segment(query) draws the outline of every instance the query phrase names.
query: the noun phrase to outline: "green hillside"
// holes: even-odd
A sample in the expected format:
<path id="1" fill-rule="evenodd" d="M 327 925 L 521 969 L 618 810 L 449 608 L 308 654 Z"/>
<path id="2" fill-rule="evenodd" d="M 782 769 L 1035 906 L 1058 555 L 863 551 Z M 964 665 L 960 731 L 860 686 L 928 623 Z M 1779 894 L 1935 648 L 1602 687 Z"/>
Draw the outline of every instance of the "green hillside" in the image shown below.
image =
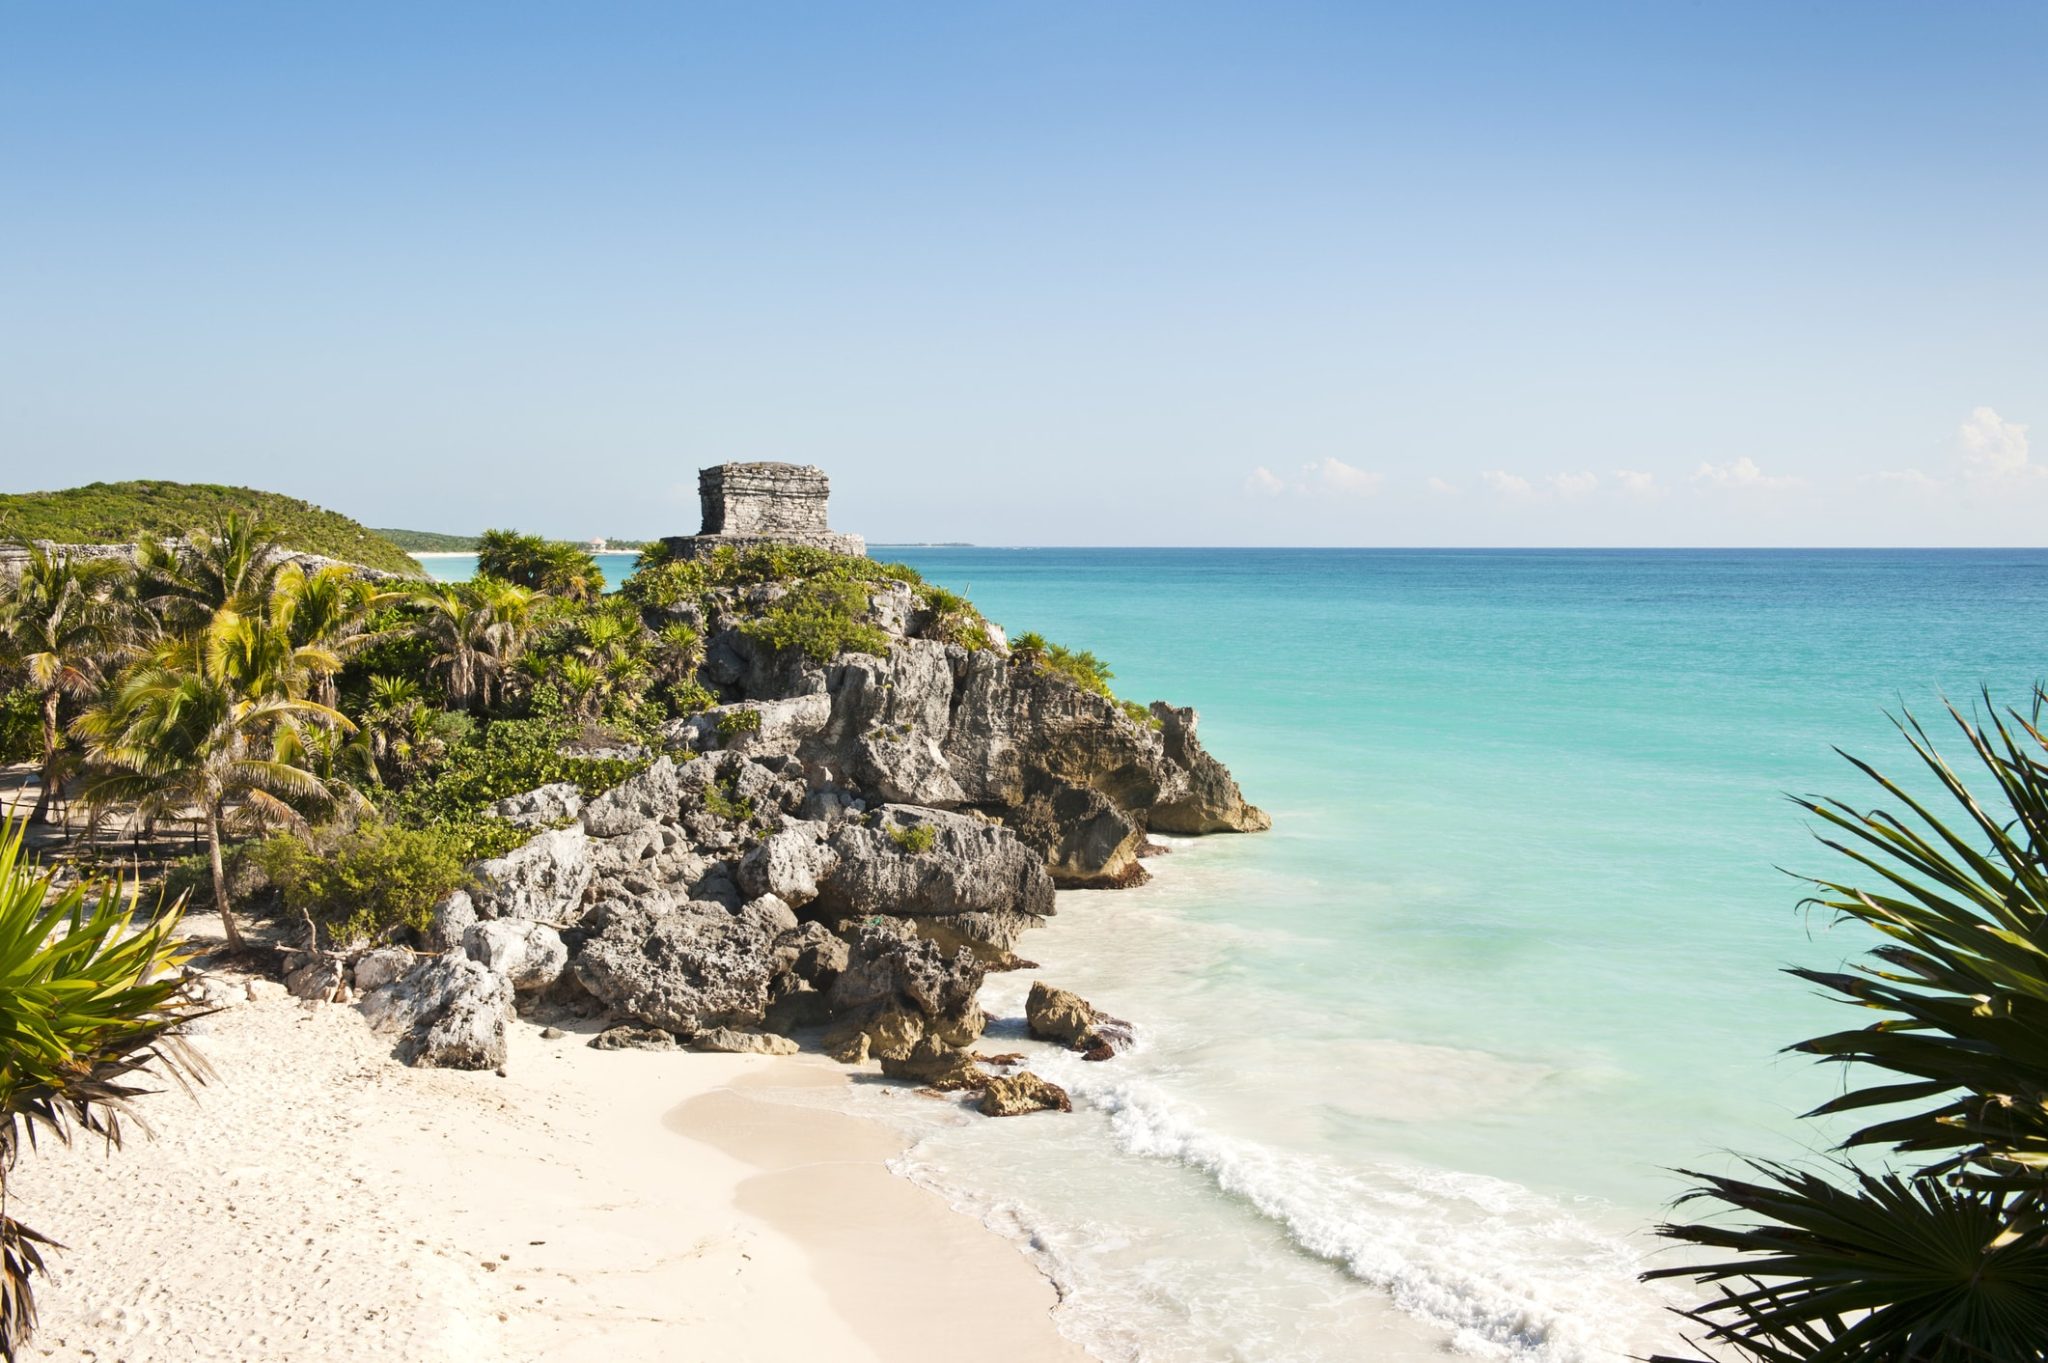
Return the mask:
<path id="1" fill-rule="evenodd" d="M 174 537 L 213 525 L 231 511 L 240 511 L 276 528 L 290 548 L 397 573 L 420 575 L 418 563 L 386 538 L 343 515 L 288 496 L 245 488 L 154 480 L 139 480 L 19 494 L 0 494 L 0 540 L 48 540 L 63 543 L 120 543 L 133 541 L 145 532 Z"/>
<path id="2" fill-rule="evenodd" d="M 477 536 L 391 528 L 374 528 L 373 533 L 381 536 L 403 550 L 410 552 L 474 552 L 477 544 Z"/>

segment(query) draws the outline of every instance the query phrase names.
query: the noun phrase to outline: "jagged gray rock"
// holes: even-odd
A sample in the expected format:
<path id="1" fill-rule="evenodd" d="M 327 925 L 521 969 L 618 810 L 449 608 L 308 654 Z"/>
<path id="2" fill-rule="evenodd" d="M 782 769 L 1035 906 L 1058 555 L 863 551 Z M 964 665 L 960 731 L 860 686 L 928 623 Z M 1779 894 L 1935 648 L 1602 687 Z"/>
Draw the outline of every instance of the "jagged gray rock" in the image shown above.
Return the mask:
<path id="1" fill-rule="evenodd" d="M 530 920 L 503 919 L 478 922 L 464 934 L 463 949 L 470 957 L 510 981 L 516 991 L 529 992 L 547 988 L 560 978 L 568 962 L 568 952 L 560 933 L 547 924 Z"/>
<path id="2" fill-rule="evenodd" d="M 989 912 L 1019 913 L 1041 917 L 1054 911 L 1054 887 L 1041 858 L 1006 828 L 963 814 L 892 805 L 873 812 L 873 824 L 842 823 L 829 840 L 837 862 L 820 882 L 812 910 L 817 916 L 888 914 L 923 917 Z M 911 850 L 924 835 L 913 830 L 930 829 L 928 848 Z"/>
<path id="3" fill-rule="evenodd" d="M 594 871 L 589 837 L 581 826 L 544 832 L 503 856 L 477 863 L 471 870 L 473 883 L 471 895 L 478 918 L 534 918 L 550 922 L 570 922 L 580 915 L 584 892 L 591 882 Z"/>
<path id="4" fill-rule="evenodd" d="M 590 835 L 601 838 L 615 838 L 677 819 L 681 794 L 677 764 L 668 756 L 657 759 L 641 772 L 589 802 L 581 814 L 582 825 Z"/>
<path id="5" fill-rule="evenodd" d="M 972 952 L 963 948 L 949 956 L 902 921 L 883 919 L 861 925 L 849 953 L 849 960 L 826 993 L 834 1013 L 858 1015 L 894 1006 L 905 1008 L 925 1018 L 959 1020 L 979 1014 L 975 999 L 986 972 Z"/>
<path id="6" fill-rule="evenodd" d="M 365 993 L 378 988 L 400 977 L 416 963 L 418 956 L 404 948 L 392 946 L 373 949 L 356 958 L 351 967 L 352 982 L 358 993 Z"/>
<path id="7" fill-rule="evenodd" d="M 719 904 L 691 900 L 678 904 L 659 896 L 638 902 L 616 901 L 599 906 L 585 922 L 593 930 L 570 966 L 576 981 L 617 1014 L 688 1036 L 720 1026 L 753 1027 L 763 1020 L 776 970 L 775 941 L 796 926 L 794 915 L 778 901 L 755 900 L 737 913 Z"/>
<path id="8" fill-rule="evenodd" d="M 822 823 L 793 820 L 749 851 L 737 866 L 740 887 L 752 894 L 774 894 L 793 908 L 801 908 L 818 898 L 820 878 L 830 875 L 838 860 L 837 853 L 824 842 L 830 830 Z"/>
<path id="9" fill-rule="evenodd" d="M 560 823 L 576 817 L 584 804 L 579 787 L 569 782 L 557 782 L 541 786 L 533 790 L 496 801 L 488 809 L 492 816 L 516 826 L 535 827 Z"/>
<path id="10" fill-rule="evenodd" d="M 430 912 L 429 925 L 424 935 L 433 950 L 443 952 L 460 949 L 464 933 L 479 920 L 471 895 L 458 889 L 443 897 Z"/>
<path id="11" fill-rule="evenodd" d="M 479 1070 L 500 1068 L 505 1064 L 507 1025 L 513 1014 L 511 983 L 465 955 L 453 952 L 420 960 L 401 977 L 368 993 L 359 1005 L 374 1031 L 397 1037 L 399 1058 L 412 1065 Z"/>

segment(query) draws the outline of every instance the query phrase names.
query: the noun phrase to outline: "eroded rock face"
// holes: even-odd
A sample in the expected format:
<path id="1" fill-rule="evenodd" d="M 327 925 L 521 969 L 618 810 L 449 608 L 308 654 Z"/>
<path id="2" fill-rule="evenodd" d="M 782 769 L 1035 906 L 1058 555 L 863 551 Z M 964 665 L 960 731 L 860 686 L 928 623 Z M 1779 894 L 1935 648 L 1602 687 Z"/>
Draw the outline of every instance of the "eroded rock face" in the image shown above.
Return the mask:
<path id="1" fill-rule="evenodd" d="M 471 870 L 474 886 L 470 893 L 477 917 L 534 919 L 546 922 L 569 922 L 580 916 L 584 892 L 590 884 L 594 871 L 589 838 L 582 826 L 544 832 L 504 856 L 477 863 Z"/>
<path id="2" fill-rule="evenodd" d="M 1184 789 L 1175 790 L 1151 810 L 1150 828 L 1167 833 L 1257 832 L 1271 829 L 1271 816 L 1244 801 L 1239 787 L 1226 768 L 1202 748 L 1196 737 L 1197 716 L 1193 708 L 1176 708 L 1154 701 L 1150 713 L 1161 723 L 1165 754 L 1187 773 Z"/>
<path id="3" fill-rule="evenodd" d="M 975 913 L 1013 913 L 1042 916 L 1052 913 L 1054 887 L 1041 858 L 1005 828 L 964 815 L 904 806 L 886 806 L 875 812 L 873 824 L 845 822 L 834 831 L 829 844 L 837 859 L 820 883 L 813 913 L 849 917 L 877 914 L 935 917 Z"/>
<path id="4" fill-rule="evenodd" d="M 980 1014 L 975 999 L 986 972 L 971 952 L 963 948 L 950 956 L 899 920 L 881 920 L 861 926 L 849 952 L 849 961 L 827 992 L 828 1003 L 837 1015 L 858 1015 L 896 1006 L 927 1019 L 965 1019 Z"/>
<path id="5" fill-rule="evenodd" d="M 592 931 L 570 967 L 578 983 L 617 1014 L 688 1037 L 718 1027 L 754 1027 L 763 1020 L 776 970 L 775 941 L 796 927 L 794 915 L 780 902 L 765 897 L 736 912 L 720 904 L 700 901 L 674 902 L 659 896 L 637 901 L 616 901 L 599 906 L 585 922 Z"/>
<path id="6" fill-rule="evenodd" d="M 403 975 L 365 995 L 359 1005 L 374 1031 L 397 1038 L 399 1058 L 412 1065 L 476 1070 L 501 1068 L 506 1060 L 506 1028 L 513 1015 L 513 990 L 508 980 L 459 952 L 422 959 Z"/>
<path id="7" fill-rule="evenodd" d="M 1028 1071 L 1021 1071 L 1013 1075 L 989 1076 L 978 1109 L 984 1116 L 1009 1117 L 1044 1111 L 1071 1112 L 1071 1101 L 1063 1088 Z"/>

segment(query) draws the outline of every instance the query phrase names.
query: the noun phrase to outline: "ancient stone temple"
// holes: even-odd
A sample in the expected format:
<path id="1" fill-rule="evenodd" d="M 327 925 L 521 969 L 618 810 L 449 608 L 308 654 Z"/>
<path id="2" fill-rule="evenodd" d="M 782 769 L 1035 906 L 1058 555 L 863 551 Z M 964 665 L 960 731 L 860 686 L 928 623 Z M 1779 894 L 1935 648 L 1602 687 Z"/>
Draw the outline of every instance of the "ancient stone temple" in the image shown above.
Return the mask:
<path id="1" fill-rule="evenodd" d="M 665 543 L 673 552 L 690 557 L 702 557 L 721 545 L 745 548 L 768 543 L 796 544 L 854 555 L 866 554 L 862 536 L 831 531 L 828 520 L 829 479 L 818 467 L 766 462 L 724 464 L 699 470 L 702 526 L 698 535 L 666 538 Z"/>

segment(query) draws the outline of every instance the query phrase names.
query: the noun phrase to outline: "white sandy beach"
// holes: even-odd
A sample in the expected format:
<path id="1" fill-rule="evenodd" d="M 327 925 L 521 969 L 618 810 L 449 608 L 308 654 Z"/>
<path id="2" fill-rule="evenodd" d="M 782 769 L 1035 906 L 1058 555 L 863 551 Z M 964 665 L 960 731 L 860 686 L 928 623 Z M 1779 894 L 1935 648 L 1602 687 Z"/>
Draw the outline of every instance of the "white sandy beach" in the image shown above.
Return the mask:
<path id="1" fill-rule="evenodd" d="M 1053 1289 L 1012 1246 L 885 1168 L 901 1140 L 873 1122 L 759 1097 L 777 1087 L 845 1084 L 845 1071 L 824 1059 L 591 1050 L 578 1033 L 547 1041 L 534 1024 L 515 1023 L 507 1076 L 401 1067 L 352 1008 L 273 996 L 237 1005 L 201 1023 L 197 1041 L 218 1075 L 191 1099 L 173 1089 L 144 1102 L 155 1139 L 134 1136 L 124 1150 L 45 1148 L 25 1155 L 12 1182 L 15 1214 L 65 1245 L 41 1291 L 42 1324 L 31 1357 L 125 1363 L 170 1360 L 691 1360 L 768 1363 L 819 1357 L 913 1363 L 973 1354 L 996 1363 L 1085 1358 L 1052 1327 Z"/>

